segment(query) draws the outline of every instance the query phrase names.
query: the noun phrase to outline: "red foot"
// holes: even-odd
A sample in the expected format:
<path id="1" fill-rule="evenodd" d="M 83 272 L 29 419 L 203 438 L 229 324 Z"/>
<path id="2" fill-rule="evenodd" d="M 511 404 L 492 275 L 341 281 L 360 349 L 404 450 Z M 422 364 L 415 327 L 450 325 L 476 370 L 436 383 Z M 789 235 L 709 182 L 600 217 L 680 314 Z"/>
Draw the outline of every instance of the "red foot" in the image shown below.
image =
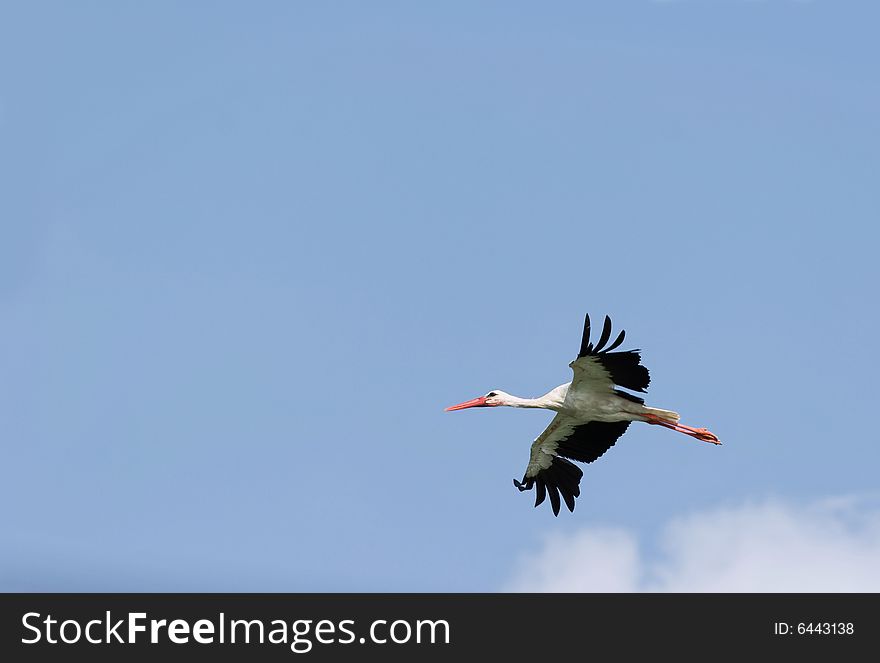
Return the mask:
<path id="1" fill-rule="evenodd" d="M 720 440 L 712 433 L 708 429 L 704 428 L 697 429 L 692 429 L 695 431 L 691 434 L 695 437 L 703 441 L 719 445 L 721 444 Z"/>
<path id="2" fill-rule="evenodd" d="M 717 445 L 721 444 L 720 440 L 706 428 L 694 428 L 678 423 L 674 423 L 651 414 L 641 415 L 646 418 L 647 423 L 659 425 L 669 428 L 688 435 L 700 440 Z"/>

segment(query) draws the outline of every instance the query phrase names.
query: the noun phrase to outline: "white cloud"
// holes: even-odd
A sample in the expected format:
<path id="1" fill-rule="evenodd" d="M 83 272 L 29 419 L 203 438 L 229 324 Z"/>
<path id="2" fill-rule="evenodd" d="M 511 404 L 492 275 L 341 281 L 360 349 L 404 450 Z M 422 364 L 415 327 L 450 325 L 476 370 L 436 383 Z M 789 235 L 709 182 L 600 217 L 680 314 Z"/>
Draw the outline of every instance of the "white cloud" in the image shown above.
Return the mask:
<path id="1" fill-rule="evenodd" d="M 680 592 L 880 592 L 880 509 L 853 498 L 837 498 L 801 505 L 773 501 L 707 510 L 674 519 L 664 527 L 659 540 L 659 557 L 647 559 L 635 534 L 625 529 L 587 527 L 571 534 L 556 534 L 548 537 L 539 551 L 523 557 L 505 590 L 531 592 L 620 592 L 643 591 Z"/>

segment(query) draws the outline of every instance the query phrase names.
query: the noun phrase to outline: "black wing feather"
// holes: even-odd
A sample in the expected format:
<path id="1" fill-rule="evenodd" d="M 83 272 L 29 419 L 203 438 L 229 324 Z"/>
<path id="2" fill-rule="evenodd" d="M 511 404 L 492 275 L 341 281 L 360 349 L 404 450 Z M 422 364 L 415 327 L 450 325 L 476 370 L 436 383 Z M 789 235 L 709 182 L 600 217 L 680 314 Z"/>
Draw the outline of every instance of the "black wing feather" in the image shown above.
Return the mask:
<path id="1" fill-rule="evenodd" d="M 545 500 L 546 496 L 546 488 L 543 480 L 537 480 L 536 483 L 536 496 L 535 507 L 539 506 Z"/>
<path id="2" fill-rule="evenodd" d="M 615 394 L 620 397 L 635 403 L 644 404 L 645 400 L 644 399 L 624 391 L 618 390 L 614 390 Z"/>
<path id="3" fill-rule="evenodd" d="M 560 492 L 566 505 L 570 512 L 573 512 L 575 505 L 575 495 L 569 490 L 564 490 Z"/>
<path id="4" fill-rule="evenodd" d="M 574 428 L 573 432 L 565 439 L 559 442 L 556 451 L 558 455 L 581 462 L 590 463 L 596 460 L 612 447 L 628 428 L 630 422 L 626 421 L 618 422 L 604 422 L 592 421 Z"/>
<path id="5" fill-rule="evenodd" d="M 600 338 L 592 352 L 599 353 L 610 338 L 612 326 L 610 317 L 606 315 L 604 321 L 603 326 L 603 330 L 601 334 Z"/>
<path id="6" fill-rule="evenodd" d="M 622 344 L 625 337 L 625 330 L 621 330 L 621 331 L 616 340 L 607 348 L 606 348 L 605 352 L 610 352 L 618 347 Z"/>
<path id="7" fill-rule="evenodd" d="M 592 351 L 592 347 L 589 341 L 590 337 L 591 325 L 588 312 L 585 316 L 585 320 L 581 346 L 578 357 L 588 356 Z"/>
<path id="8" fill-rule="evenodd" d="M 552 509 L 555 516 L 558 516 L 560 508 L 560 498 L 557 485 L 556 483 L 551 483 L 548 479 L 547 486 L 547 490 L 551 504 Z"/>
<path id="9" fill-rule="evenodd" d="M 609 374 L 613 383 L 619 386 L 636 391 L 645 392 L 650 382 L 650 375 L 648 369 L 640 364 L 640 355 L 638 350 L 596 354 L 595 358 Z"/>
<path id="10" fill-rule="evenodd" d="M 625 332 L 621 332 L 616 340 L 607 349 L 601 350 L 610 337 L 611 331 L 611 320 L 609 316 L 605 317 L 603 331 L 598 343 L 595 347 L 589 342 L 590 332 L 590 322 L 588 314 L 585 319 L 585 323 L 581 346 L 578 357 L 593 357 L 609 374 L 614 384 L 631 390 L 645 392 L 650 382 L 650 377 L 648 369 L 640 364 L 641 357 L 638 350 L 610 352 L 623 343 Z"/>
<path id="11" fill-rule="evenodd" d="M 522 486 L 521 490 L 531 489 L 534 484 L 536 491 L 535 507 L 539 506 L 548 495 L 554 515 L 558 516 L 561 504 L 560 496 L 570 511 L 573 512 L 575 505 L 575 500 L 580 494 L 579 483 L 584 472 L 576 465 L 560 456 L 556 456 L 549 467 L 540 471 L 533 477 L 524 477 L 523 482 L 517 485 Z"/>

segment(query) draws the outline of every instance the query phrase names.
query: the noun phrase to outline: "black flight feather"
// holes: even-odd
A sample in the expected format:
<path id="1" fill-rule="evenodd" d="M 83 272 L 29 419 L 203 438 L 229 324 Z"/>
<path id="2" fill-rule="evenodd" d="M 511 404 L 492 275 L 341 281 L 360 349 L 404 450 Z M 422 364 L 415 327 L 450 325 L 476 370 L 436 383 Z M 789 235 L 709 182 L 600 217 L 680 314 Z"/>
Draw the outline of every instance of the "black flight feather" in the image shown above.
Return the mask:
<path id="1" fill-rule="evenodd" d="M 603 325 L 603 329 L 599 340 L 596 345 L 593 351 L 595 353 L 599 353 L 610 338 L 611 330 L 611 321 L 610 317 L 606 315 L 604 321 Z"/>
<path id="2" fill-rule="evenodd" d="M 543 480 L 536 480 L 536 496 L 535 507 L 539 506 L 545 500 L 546 496 L 546 488 Z"/>

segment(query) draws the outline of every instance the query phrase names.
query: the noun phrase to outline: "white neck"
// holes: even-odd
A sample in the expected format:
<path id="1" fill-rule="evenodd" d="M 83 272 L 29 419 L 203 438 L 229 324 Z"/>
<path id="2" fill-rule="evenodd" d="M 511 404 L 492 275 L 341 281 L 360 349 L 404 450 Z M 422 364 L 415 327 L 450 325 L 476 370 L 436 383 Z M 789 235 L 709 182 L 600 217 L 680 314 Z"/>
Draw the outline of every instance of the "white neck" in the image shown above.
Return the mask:
<path id="1" fill-rule="evenodd" d="M 564 399 L 564 394 L 559 393 L 559 387 L 540 397 L 531 399 L 527 398 L 522 398 L 511 395 L 506 396 L 504 404 L 511 407 L 526 408 L 534 408 L 547 409 L 557 411 L 561 409 Z"/>
<path id="2" fill-rule="evenodd" d="M 541 398 L 532 399 L 516 397 L 511 395 L 505 399 L 504 405 L 521 408 L 546 408 L 547 406 Z"/>

